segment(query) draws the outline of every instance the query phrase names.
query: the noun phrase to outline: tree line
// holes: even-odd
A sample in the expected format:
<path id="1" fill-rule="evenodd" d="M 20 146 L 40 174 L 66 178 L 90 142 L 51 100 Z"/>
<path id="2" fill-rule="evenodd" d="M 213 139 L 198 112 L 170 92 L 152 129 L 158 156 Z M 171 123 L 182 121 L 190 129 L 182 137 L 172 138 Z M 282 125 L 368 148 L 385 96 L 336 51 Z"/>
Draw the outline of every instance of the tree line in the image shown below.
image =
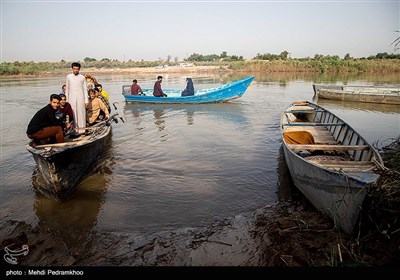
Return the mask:
<path id="1" fill-rule="evenodd" d="M 247 71 L 258 71 L 281 72 L 285 71 L 329 72 L 364 72 L 368 71 L 379 72 L 399 72 L 400 54 L 379 53 L 368 57 L 354 58 L 347 54 L 342 58 L 336 55 L 327 55 L 315 54 L 313 58 L 308 57 L 302 58 L 291 58 L 289 51 L 284 51 L 279 54 L 259 53 L 250 60 L 245 60 L 243 56 L 235 55 L 229 55 L 224 51 L 220 55 L 214 54 L 205 55 L 194 53 L 187 57 L 183 61 L 191 62 L 195 65 L 204 65 L 223 66 L 233 70 Z M 62 73 L 70 69 L 71 62 L 62 60 L 59 62 L 4 62 L 0 64 L 0 75 L 34 75 L 46 73 L 53 74 Z M 136 61 L 130 60 L 122 62 L 116 59 L 103 58 L 99 60 L 89 57 L 85 57 L 81 63 L 84 68 L 118 68 L 123 69 L 141 67 L 154 67 L 166 64 L 172 66 L 180 64 L 177 56 L 172 62 L 170 54 L 166 59 L 159 58 L 158 61 Z"/>

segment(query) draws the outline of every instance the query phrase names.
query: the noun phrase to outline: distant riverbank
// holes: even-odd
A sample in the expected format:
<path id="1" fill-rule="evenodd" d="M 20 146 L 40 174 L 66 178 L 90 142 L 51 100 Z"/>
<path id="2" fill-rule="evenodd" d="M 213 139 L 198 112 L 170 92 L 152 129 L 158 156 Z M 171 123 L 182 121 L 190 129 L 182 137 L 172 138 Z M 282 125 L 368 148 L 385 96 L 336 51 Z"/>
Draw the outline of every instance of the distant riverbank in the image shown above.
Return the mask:
<path id="1" fill-rule="evenodd" d="M 230 73 L 235 72 L 227 67 L 215 66 L 195 66 L 189 67 L 170 66 L 166 67 L 143 67 L 121 68 L 97 68 L 93 67 L 87 68 L 81 67 L 81 74 L 100 75 L 115 75 L 113 74 L 129 75 L 164 74 L 182 74 L 194 77 L 198 75 L 207 74 L 226 73 Z M 53 71 L 44 71 L 34 75 L 28 74 L 24 74 L 4 75 L 0 76 L 0 78 L 42 77 L 63 76 L 70 72 L 70 69 L 62 70 L 58 69 Z"/>
<path id="2" fill-rule="evenodd" d="M 370 60 L 352 59 L 346 60 L 331 57 L 320 59 L 310 59 L 268 60 L 230 61 L 197 62 L 191 63 L 143 62 L 125 62 L 113 61 L 105 62 L 99 61 L 82 63 L 81 72 L 89 73 L 93 74 L 98 73 L 111 74 L 116 73 L 121 74 L 125 74 L 167 73 L 195 74 L 202 73 L 229 73 L 233 72 L 244 73 L 318 73 L 343 74 L 350 73 L 354 74 L 361 73 L 374 73 L 383 74 L 400 73 L 400 59 L 376 59 Z M 71 62 L 26 62 L 0 63 L 0 77 L 4 78 L 11 77 L 51 76 L 64 75 L 70 72 L 70 68 Z"/>

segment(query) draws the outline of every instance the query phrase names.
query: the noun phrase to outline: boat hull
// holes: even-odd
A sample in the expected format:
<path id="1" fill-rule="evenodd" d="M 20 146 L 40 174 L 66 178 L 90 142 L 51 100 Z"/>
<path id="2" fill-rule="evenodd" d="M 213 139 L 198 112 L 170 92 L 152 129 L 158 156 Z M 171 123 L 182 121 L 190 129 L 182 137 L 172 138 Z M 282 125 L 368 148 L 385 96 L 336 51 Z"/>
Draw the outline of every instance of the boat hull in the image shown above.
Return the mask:
<path id="1" fill-rule="evenodd" d="M 335 225 L 339 227 L 346 233 L 352 233 L 357 222 L 365 198 L 369 189 L 375 186 L 380 176 L 378 170 L 383 164 L 381 157 L 373 147 L 369 144 L 345 122 L 330 112 L 315 104 L 309 103 L 314 109 L 309 111 L 293 109 L 290 105 L 281 116 L 281 127 L 283 147 L 286 162 L 291 176 L 295 185 L 318 210 L 328 215 L 333 220 Z M 308 144 L 288 144 L 285 139 L 284 132 L 293 131 L 300 133 L 312 133 L 316 143 Z M 300 123 L 296 118 L 290 119 L 291 115 L 297 113 L 308 114 L 308 118 L 313 121 L 307 122 L 303 119 Z M 313 157 L 312 153 L 314 146 L 319 155 Z"/>
<path id="2" fill-rule="evenodd" d="M 128 93 L 122 93 L 125 98 L 125 102 L 152 103 L 188 103 L 193 104 L 216 103 L 226 102 L 233 99 L 240 98 L 245 92 L 254 78 L 254 76 L 250 76 L 250 77 L 234 82 L 227 84 L 217 88 L 209 89 L 196 90 L 195 95 L 191 96 L 180 96 L 182 90 L 171 90 L 167 89 L 163 91 L 169 96 L 165 98 L 160 97 L 156 97 L 152 95 L 153 89 L 143 89 L 143 92 L 147 95 L 132 95 Z"/>
<path id="3" fill-rule="evenodd" d="M 350 178 L 346 182 L 346 177 L 336 172 L 331 172 L 308 163 L 291 152 L 285 144 L 284 146 L 284 153 L 287 165 L 292 178 L 295 185 L 314 206 L 321 212 L 327 214 L 345 233 L 351 233 L 357 221 L 364 200 L 368 189 L 374 185 L 375 179 L 368 183 Z"/>
<path id="4" fill-rule="evenodd" d="M 314 94 L 319 98 L 323 99 L 338 100 L 354 102 L 376 103 L 381 104 L 387 104 L 400 105 L 400 87 L 393 87 L 377 86 L 373 87 L 369 86 L 351 86 L 329 85 L 313 85 Z"/>
<path id="5" fill-rule="evenodd" d="M 44 184 L 38 184 L 34 186 L 38 191 L 46 196 L 60 200 L 68 199 L 72 193 L 76 191 L 79 181 L 88 174 L 90 167 L 94 164 L 105 149 L 108 144 L 110 137 L 111 126 L 104 126 L 104 131 L 100 134 L 87 141 L 83 141 L 83 143 L 72 146 L 68 146 L 60 148 L 54 147 L 50 147 L 43 149 L 36 149 L 28 145 L 27 148 L 32 155 L 44 180 Z"/>
<path id="6" fill-rule="evenodd" d="M 370 103 L 387 104 L 400 105 L 400 90 L 396 92 L 392 91 L 377 91 L 373 92 L 354 90 L 340 90 L 322 89 L 317 92 L 318 98 L 335 100 L 339 100 L 355 102 L 363 102 Z"/>

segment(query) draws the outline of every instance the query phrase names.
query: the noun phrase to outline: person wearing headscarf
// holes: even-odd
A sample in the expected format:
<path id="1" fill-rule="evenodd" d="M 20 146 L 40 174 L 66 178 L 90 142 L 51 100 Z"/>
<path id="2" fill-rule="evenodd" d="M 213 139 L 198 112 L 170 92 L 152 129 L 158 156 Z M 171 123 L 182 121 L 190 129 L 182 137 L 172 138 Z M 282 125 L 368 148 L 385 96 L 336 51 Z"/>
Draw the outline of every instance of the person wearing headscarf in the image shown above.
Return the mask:
<path id="1" fill-rule="evenodd" d="M 187 84 L 185 89 L 183 91 L 181 95 L 182 96 L 193 96 L 194 94 L 194 89 L 193 82 L 191 78 L 186 78 L 186 80 Z"/>

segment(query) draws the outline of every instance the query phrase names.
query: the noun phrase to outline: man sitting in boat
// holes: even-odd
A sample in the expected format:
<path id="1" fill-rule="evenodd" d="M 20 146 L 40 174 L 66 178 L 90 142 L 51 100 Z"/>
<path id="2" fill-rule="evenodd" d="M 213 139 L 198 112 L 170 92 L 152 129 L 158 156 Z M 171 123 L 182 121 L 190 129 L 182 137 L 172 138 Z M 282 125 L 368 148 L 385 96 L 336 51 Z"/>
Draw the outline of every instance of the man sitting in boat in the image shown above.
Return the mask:
<path id="1" fill-rule="evenodd" d="M 59 109 L 59 106 L 61 98 L 58 94 L 51 94 L 50 97 L 50 102 L 44 107 L 37 112 L 33 117 L 28 125 L 26 133 L 27 133 L 28 138 L 34 140 L 33 144 L 37 145 L 41 144 L 41 140 L 49 139 L 53 142 L 55 139 L 55 142 L 60 143 L 64 142 L 63 122 L 56 118 L 56 113 Z"/>
<path id="2" fill-rule="evenodd" d="M 140 94 L 143 95 L 143 92 L 141 88 L 137 83 L 137 81 L 138 80 L 134 79 L 131 86 L 131 95 L 138 95 L 140 91 Z"/>
<path id="3" fill-rule="evenodd" d="M 194 89 L 193 82 L 191 78 L 186 78 L 187 85 L 184 91 L 182 92 L 181 96 L 193 96 L 194 94 Z"/>
<path id="4" fill-rule="evenodd" d="M 107 107 L 108 113 L 111 113 L 111 107 L 109 102 L 104 96 L 100 94 L 100 92 L 98 88 L 94 88 L 93 90 L 94 90 L 96 97 L 100 99 L 104 104 Z M 103 115 L 105 115 L 104 112 Z M 89 92 L 88 93 L 89 95 Z"/>
<path id="5" fill-rule="evenodd" d="M 109 94 L 104 90 L 103 89 L 101 84 L 96 84 L 95 86 L 99 91 L 100 95 L 102 95 L 108 102 L 109 100 Z"/>
<path id="6" fill-rule="evenodd" d="M 59 110 L 56 114 L 56 118 L 58 113 L 62 114 L 57 118 L 63 121 L 63 123 L 68 124 L 66 123 L 71 123 L 72 128 L 73 126 L 73 113 L 71 105 L 67 102 L 66 95 L 64 94 L 59 94 L 59 95 L 61 98 L 60 103 Z"/>
<path id="7" fill-rule="evenodd" d="M 154 85 L 153 95 L 156 97 L 167 97 L 167 95 L 163 92 L 161 88 L 162 79 L 163 77 L 158 75 L 157 80 Z"/>
<path id="8" fill-rule="evenodd" d="M 95 90 L 91 89 L 90 91 L 89 89 L 89 105 L 87 111 L 87 122 L 91 125 L 95 124 L 97 122 L 103 120 L 99 117 L 101 112 L 102 110 L 105 114 L 105 118 L 109 118 L 109 113 L 107 108 L 102 101 L 98 98 L 96 96 Z"/>

